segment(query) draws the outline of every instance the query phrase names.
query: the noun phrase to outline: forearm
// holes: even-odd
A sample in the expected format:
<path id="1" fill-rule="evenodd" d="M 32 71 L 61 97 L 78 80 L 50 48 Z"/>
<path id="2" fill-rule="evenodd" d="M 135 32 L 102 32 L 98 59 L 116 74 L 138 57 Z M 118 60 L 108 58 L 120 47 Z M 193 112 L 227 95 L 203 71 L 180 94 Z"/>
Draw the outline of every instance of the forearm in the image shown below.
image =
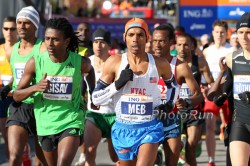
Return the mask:
<path id="1" fill-rule="evenodd" d="M 90 92 L 92 93 L 95 88 L 95 73 L 93 68 L 92 68 L 86 77 L 86 79 L 89 89 Z"/>
<path id="2" fill-rule="evenodd" d="M 109 100 L 114 94 L 118 92 L 116 89 L 115 84 L 116 83 L 113 83 L 109 85 L 104 82 L 101 80 L 100 79 L 97 83 L 96 87 L 92 95 L 92 100 L 94 105 L 98 106 L 103 104 L 109 101 Z"/>
<path id="3" fill-rule="evenodd" d="M 224 72 L 220 72 L 217 78 L 208 91 L 207 96 L 208 100 L 212 101 L 215 95 L 217 95 L 221 90 L 220 91 L 221 87 L 220 88 L 221 84 L 221 81 L 224 74 Z"/>
<path id="4" fill-rule="evenodd" d="M 195 106 L 202 103 L 204 100 L 204 98 L 201 92 L 200 91 L 196 91 L 198 92 L 195 92 L 192 96 L 188 98 L 190 100 L 191 104 L 191 106 Z"/>
<path id="5" fill-rule="evenodd" d="M 227 71 L 227 75 L 226 80 L 223 87 L 223 93 L 224 93 L 228 94 L 232 92 L 233 88 L 233 78 L 231 69 L 228 68 Z"/>
<path id="6" fill-rule="evenodd" d="M 31 96 L 36 92 L 34 87 L 36 86 L 34 85 L 35 86 L 30 86 L 30 87 L 23 89 L 18 89 L 13 92 L 13 97 L 16 102 L 20 102 L 26 99 Z"/>

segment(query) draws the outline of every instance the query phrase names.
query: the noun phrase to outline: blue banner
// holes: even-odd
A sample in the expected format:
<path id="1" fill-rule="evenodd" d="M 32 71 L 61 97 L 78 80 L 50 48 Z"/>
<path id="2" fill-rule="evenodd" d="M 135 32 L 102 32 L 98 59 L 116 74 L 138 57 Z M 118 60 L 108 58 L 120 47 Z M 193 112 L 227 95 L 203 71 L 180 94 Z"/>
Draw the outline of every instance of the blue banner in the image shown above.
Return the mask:
<path id="1" fill-rule="evenodd" d="M 243 15 L 246 12 L 250 12 L 250 6 L 218 6 L 218 18 L 221 19 L 236 20 L 240 18 L 242 14 Z"/>
<path id="2" fill-rule="evenodd" d="M 185 29 L 187 33 L 189 33 L 194 36 L 200 36 L 204 34 L 211 34 L 212 30 L 212 26 L 213 22 L 217 19 L 217 7 L 215 6 L 182 6 L 181 5 L 179 15 L 180 13 L 179 25 L 183 26 Z"/>

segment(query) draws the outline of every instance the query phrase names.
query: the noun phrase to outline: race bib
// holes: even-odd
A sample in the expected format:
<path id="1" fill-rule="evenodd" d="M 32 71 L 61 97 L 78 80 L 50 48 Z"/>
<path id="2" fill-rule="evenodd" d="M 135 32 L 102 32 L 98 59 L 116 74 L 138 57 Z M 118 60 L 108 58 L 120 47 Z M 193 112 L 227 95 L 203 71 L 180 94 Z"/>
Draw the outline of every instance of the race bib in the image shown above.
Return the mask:
<path id="1" fill-rule="evenodd" d="M 21 79 L 24 72 L 25 64 L 27 63 L 15 63 L 14 66 L 15 73 L 16 75 L 15 74 L 16 82 L 17 86 L 18 85 L 20 81 L 20 79 Z"/>
<path id="2" fill-rule="evenodd" d="M 235 75 L 234 78 L 234 86 L 233 84 L 234 92 L 233 90 L 234 95 L 234 99 L 238 99 L 239 101 L 239 97 L 238 94 L 243 93 L 241 92 L 249 91 L 250 93 L 250 76 L 248 75 Z"/>
<path id="3" fill-rule="evenodd" d="M 121 119 L 126 120 L 128 120 L 134 122 L 142 122 L 149 121 L 152 119 L 153 111 L 153 98 L 150 96 L 142 95 L 138 95 L 132 94 L 134 95 L 125 95 L 121 96 Z"/>
<path id="4" fill-rule="evenodd" d="M 179 95 L 181 99 L 182 98 L 190 98 L 188 97 L 192 96 L 192 93 L 187 85 L 188 84 L 182 84 Z"/>
<path id="5" fill-rule="evenodd" d="M 49 84 L 49 88 L 45 90 L 44 94 L 43 92 L 43 97 L 50 100 L 71 100 L 72 96 L 72 77 L 64 76 L 47 76 L 47 78 L 50 82 Z"/>
<path id="6" fill-rule="evenodd" d="M 8 84 L 10 81 L 12 77 L 13 76 L 7 75 L 1 75 L 2 86 L 3 85 L 4 86 L 8 85 Z"/>
<path id="7" fill-rule="evenodd" d="M 158 82 L 158 87 L 161 93 L 161 104 L 165 104 L 167 101 L 167 87 L 162 78 L 160 78 Z"/>

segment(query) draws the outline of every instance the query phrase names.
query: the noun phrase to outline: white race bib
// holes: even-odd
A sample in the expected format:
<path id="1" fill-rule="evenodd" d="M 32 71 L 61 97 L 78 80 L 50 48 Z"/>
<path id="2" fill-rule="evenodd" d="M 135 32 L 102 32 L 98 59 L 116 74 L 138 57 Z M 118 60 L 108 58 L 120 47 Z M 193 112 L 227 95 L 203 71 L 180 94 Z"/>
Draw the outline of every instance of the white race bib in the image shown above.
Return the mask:
<path id="1" fill-rule="evenodd" d="M 193 95 L 192 94 L 192 93 L 187 85 L 188 84 L 183 83 L 185 84 L 182 84 L 179 95 L 181 99 L 182 98 L 188 98 Z"/>
<path id="2" fill-rule="evenodd" d="M 17 86 L 18 85 L 20 81 L 20 79 L 21 79 L 24 72 L 25 64 L 27 63 L 15 63 L 14 66 L 16 76 L 15 74 L 16 82 Z"/>
<path id="3" fill-rule="evenodd" d="M 134 122 L 144 122 L 149 121 L 152 119 L 153 111 L 153 99 L 151 96 L 141 95 L 129 94 L 131 95 L 122 95 L 121 98 L 121 119 Z"/>
<path id="4" fill-rule="evenodd" d="M 250 91 L 250 76 L 248 75 L 234 75 L 234 86 L 233 84 L 234 92 L 233 90 L 234 94 L 234 99 L 238 99 L 239 101 L 239 97 L 238 94 L 239 94 L 246 91 Z"/>
<path id="5" fill-rule="evenodd" d="M 45 90 L 44 94 L 43 92 L 43 97 L 50 100 L 71 100 L 72 96 L 72 85 L 73 87 L 72 79 L 73 81 L 72 77 L 66 76 L 47 76 L 47 79 L 50 81 L 49 88 Z"/>

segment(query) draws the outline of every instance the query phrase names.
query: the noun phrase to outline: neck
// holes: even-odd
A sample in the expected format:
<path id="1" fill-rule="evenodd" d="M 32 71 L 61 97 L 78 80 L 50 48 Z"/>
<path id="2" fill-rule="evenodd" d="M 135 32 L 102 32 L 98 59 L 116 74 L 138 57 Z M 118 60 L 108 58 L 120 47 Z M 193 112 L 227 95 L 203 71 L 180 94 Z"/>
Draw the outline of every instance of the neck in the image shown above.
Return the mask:
<path id="1" fill-rule="evenodd" d="M 65 59 L 67 59 L 69 54 L 65 51 L 64 53 L 60 53 L 59 57 L 58 55 L 50 55 L 50 57 L 52 61 L 52 62 L 57 63 L 61 63 L 65 61 L 67 60 Z"/>
<path id="2" fill-rule="evenodd" d="M 177 56 L 177 57 L 180 61 L 188 63 L 192 62 L 192 55 L 191 54 L 189 55 L 185 58 L 183 58 L 178 55 Z"/>
<path id="3" fill-rule="evenodd" d="M 8 49 L 13 47 L 13 45 L 17 42 L 15 41 L 6 41 L 4 44 L 5 51 L 6 50 L 10 50 Z"/>
<path id="4" fill-rule="evenodd" d="M 222 43 L 215 43 L 215 47 L 218 49 L 226 45 L 226 42 Z"/>
<path id="5" fill-rule="evenodd" d="M 37 39 L 35 36 L 29 39 L 21 39 L 20 47 L 23 48 L 29 47 L 33 47 L 34 46 Z"/>
<path id="6" fill-rule="evenodd" d="M 249 60 L 250 60 L 250 50 L 243 50 L 243 53 L 245 54 L 243 54 L 246 59 Z"/>
<path id="7" fill-rule="evenodd" d="M 101 64 L 105 62 L 110 56 L 108 53 L 100 56 L 96 56 L 95 54 L 95 61 L 99 64 Z"/>
<path id="8" fill-rule="evenodd" d="M 129 53 L 128 51 L 127 55 L 129 62 L 129 63 L 133 62 L 131 63 L 136 65 L 139 64 L 144 61 L 146 61 L 144 60 L 148 61 L 148 57 L 146 53 L 145 52 L 142 54 L 136 54 L 136 55 L 132 53 Z"/>

